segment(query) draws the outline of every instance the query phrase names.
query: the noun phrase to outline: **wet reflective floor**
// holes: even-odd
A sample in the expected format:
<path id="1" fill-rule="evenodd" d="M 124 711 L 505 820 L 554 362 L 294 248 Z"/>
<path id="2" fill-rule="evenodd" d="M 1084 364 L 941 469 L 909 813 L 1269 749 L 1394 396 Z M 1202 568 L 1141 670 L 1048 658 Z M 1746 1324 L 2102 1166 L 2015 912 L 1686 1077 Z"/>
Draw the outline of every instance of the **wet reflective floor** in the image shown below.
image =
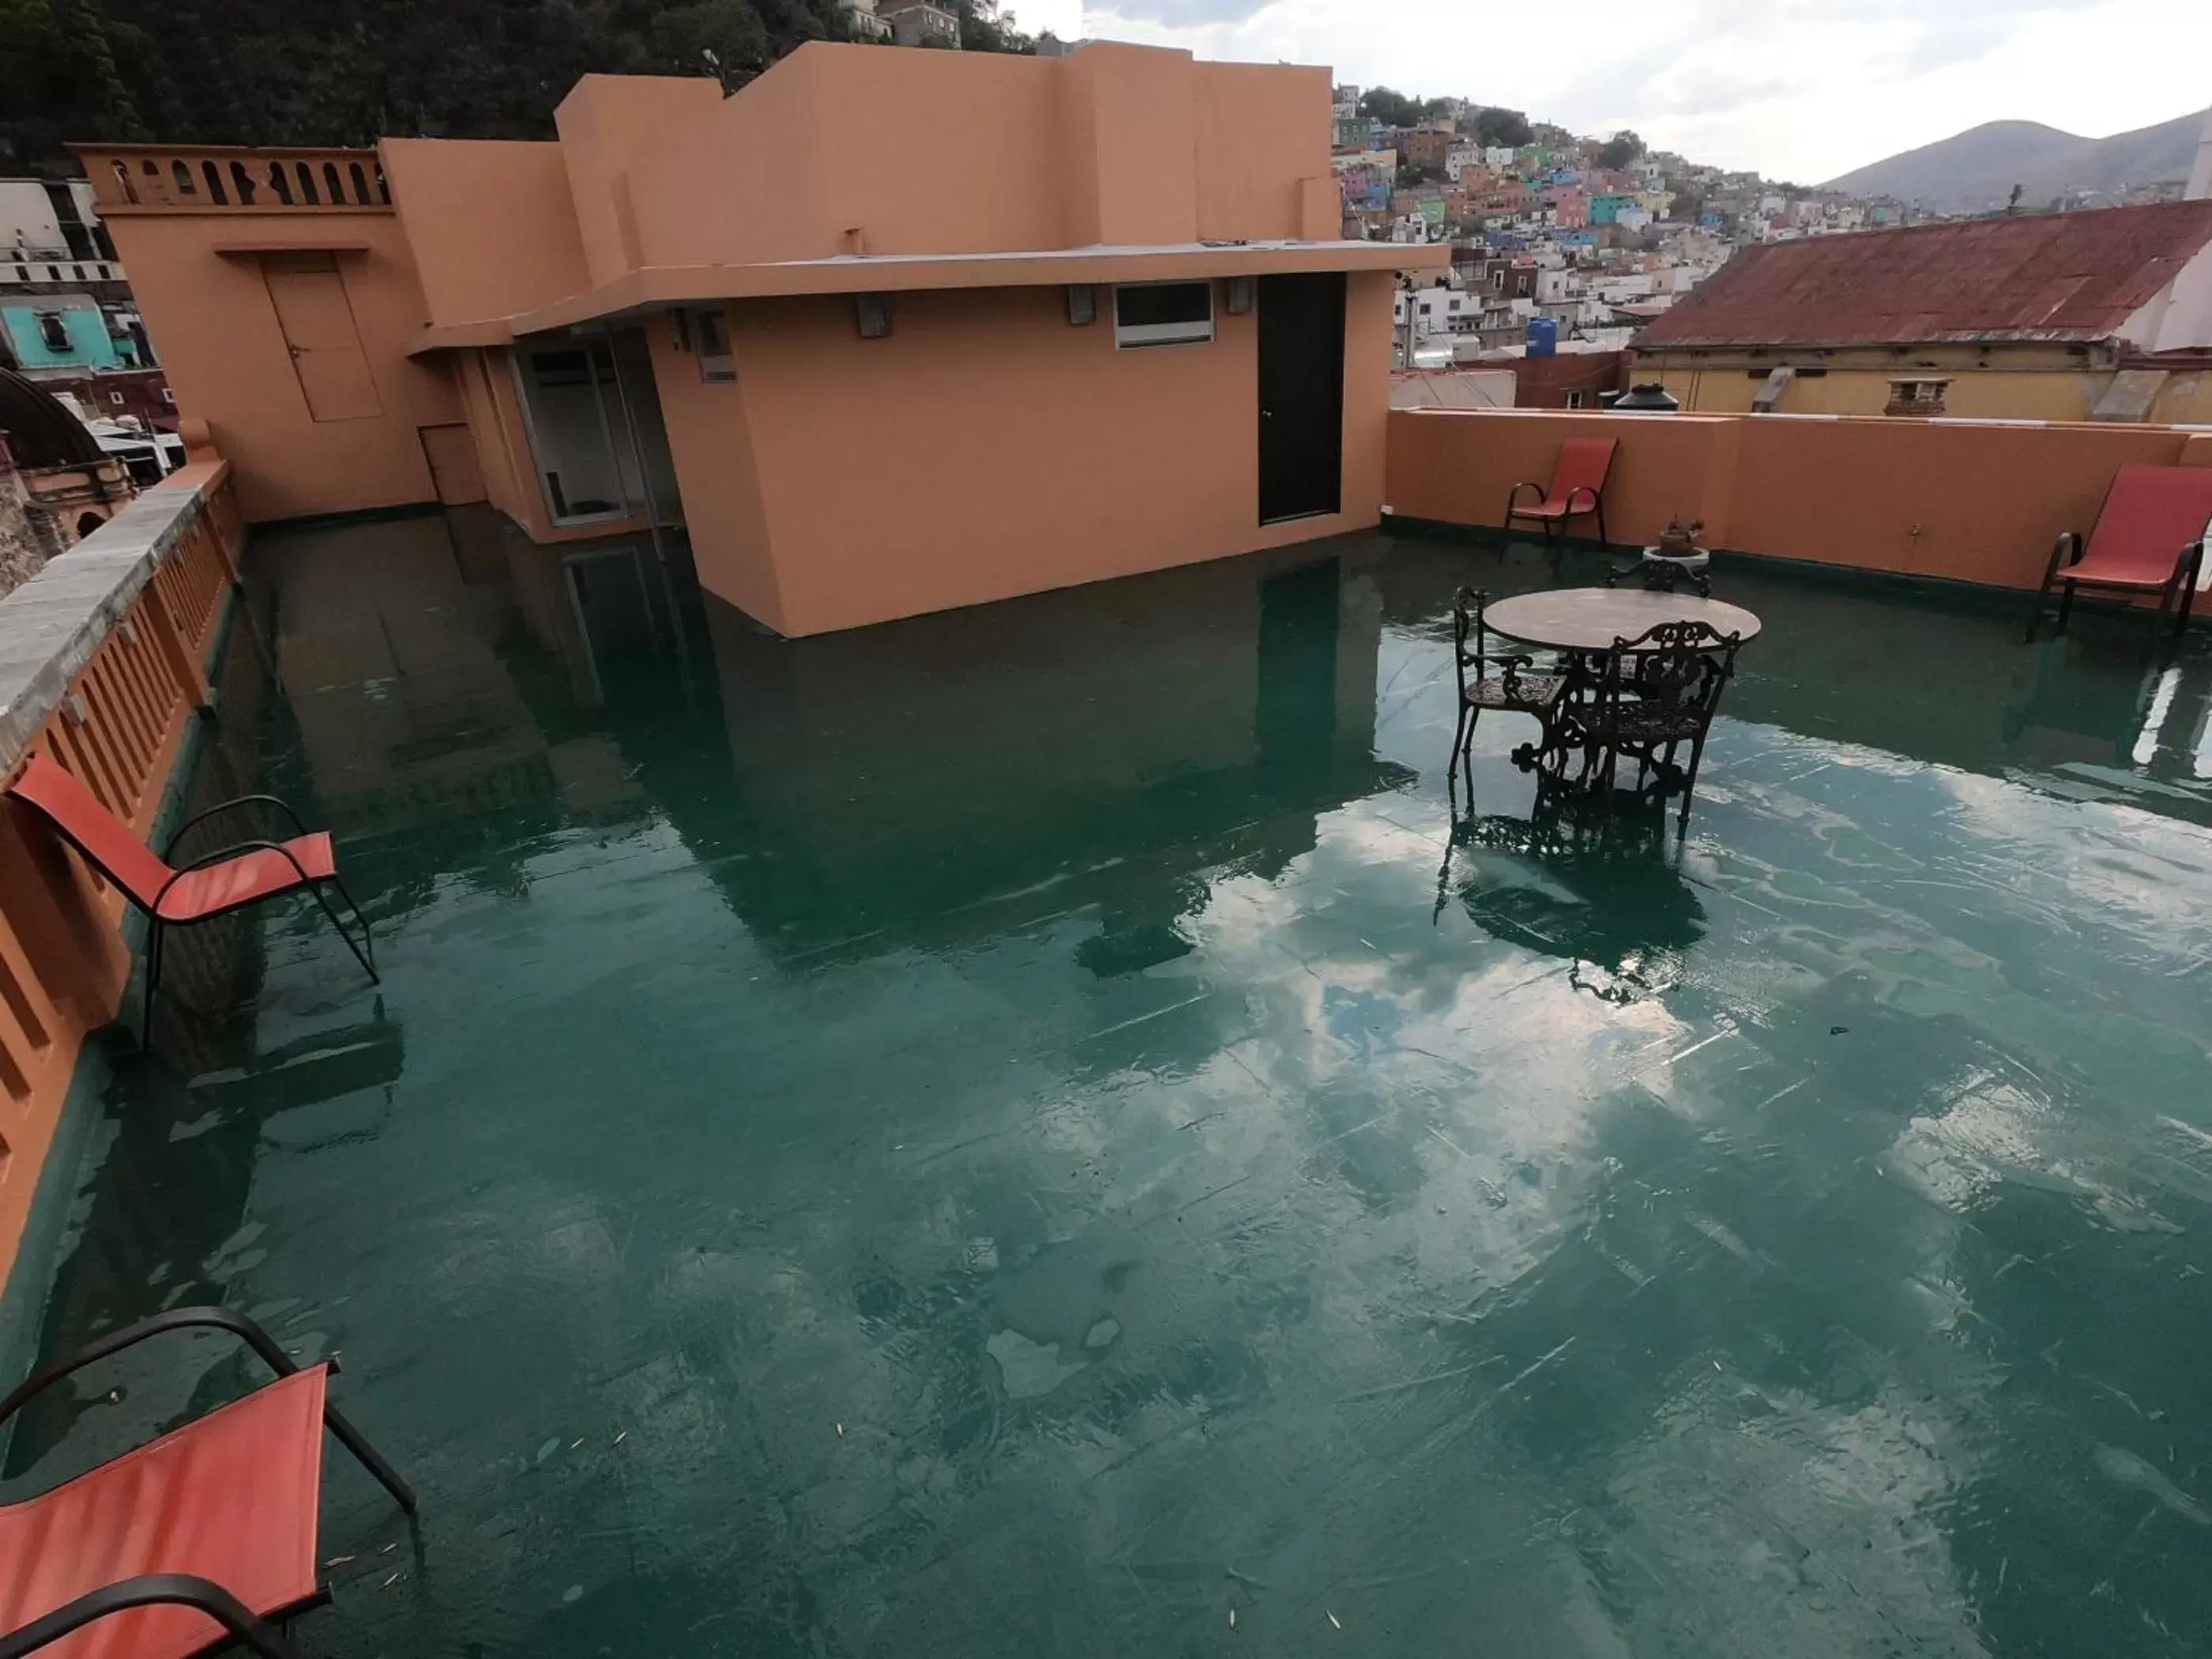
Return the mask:
<path id="1" fill-rule="evenodd" d="M 541 550 L 465 514 L 261 538 L 204 793 L 258 780 L 333 827 L 386 971 L 373 989 L 312 910 L 277 913 L 181 956 L 151 1063 L 118 1051 L 46 1320 L 50 1351 L 164 1305 L 216 1299 L 257 1312 L 305 1355 L 344 1351 L 339 1396 L 422 1492 L 416 1537 L 334 1448 L 325 1542 L 337 1600 L 299 1628 L 326 1656 L 1390 1655 L 2172 1655 L 2212 1650 L 2212 653 L 2156 658 L 2141 626 L 2092 616 L 2066 641 L 2022 647 L 2021 608 L 1724 570 L 1717 591 L 1765 618 L 1722 712 L 1687 839 L 1553 821 L 1505 757 L 1529 728 L 1488 716 L 1477 734 L 1476 821 L 1449 821 L 1449 593 L 1589 581 L 1596 562 L 1373 536 L 808 641 L 779 642 L 628 547 Z M 41 1486 L 242 1384 L 244 1366 L 190 1340 L 118 1362 L 26 1423 L 9 1455 L 9 1488 Z"/>

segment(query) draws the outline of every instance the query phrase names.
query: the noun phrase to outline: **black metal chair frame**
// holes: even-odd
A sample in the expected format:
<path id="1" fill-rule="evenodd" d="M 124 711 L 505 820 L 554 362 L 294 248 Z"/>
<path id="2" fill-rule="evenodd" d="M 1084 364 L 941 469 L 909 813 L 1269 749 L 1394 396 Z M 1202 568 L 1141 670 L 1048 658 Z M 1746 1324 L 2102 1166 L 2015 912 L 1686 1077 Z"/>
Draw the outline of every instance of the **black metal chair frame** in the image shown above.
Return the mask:
<path id="1" fill-rule="evenodd" d="M 1565 540 L 1568 523 L 1574 518 L 1595 514 L 1600 547 L 1610 548 L 1603 510 L 1601 489 L 1583 485 L 1571 486 L 1566 493 L 1564 513 L 1554 514 L 1523 509 L 1519 505 L 1522 490 L 1535 490 L 1539 508 L 1552 506 L 1547 487 L 1532 480 L 1516 483 L 1510 493 L 1503 526 L 1510 532 L 1518 520 L 1529 519 L 1542 525 L 1547 547 L 1553 545 L 1555 526 L 1559 541 Z M 1590 505 L 1577 508 L 1574 503 L 1581 496 L 1588 496 Z"/>
<path id="2" fill-rule="evenodd" d="M 2153 590 L 2136 584 L 2067 578 L 2063 572 L 2081 562 L 2087 549 L 2081 534 L 2069 530 L 2057 537 L 2026 635 L 2027 643 L 2035 643 L 2055 584 L 2063 586 L 2054 632 L 2065 633 L 2077 586 L 2117 593 L 2143 593 Z M 2173 572 L 2162 589 L 2153 625 L 2170 613 L 2176 613 L 2172 634 L 2179 638 L 2189 626 L 2196 592 L 2202 577 L 2207 543 L 2202 539 L 2180 549 Z"/>
<path id="3" fill-rule="evenodd" d="M 1615 794 L 1619 762 L 1626 754 L 1638 761 L 1637 790 L 1656 776 L 1662 794 L 1680 793 L 1679 829 L 1686 830 L 1709 732 L 1741 644 L 1739 635 L 1723 635 L 1704 621 L 1663 622 L 1634 639 L 1618 638 L 1595 665 L 1595 678 L 1586 699 L 1566 715 L 1583 750 L 1582 783 L 1598 791 L 1609 806 Z M 1686 769 L 1679 763 L 1684 744 L 1691 746 Z"/>
<path id="4" fill-rule="evenodd" d="M 1537 672 L 1537 659 L 1528 653 L 1492 654 L 1484 616 L 1489 599 L 1486 592 L 1462 586 L 1454 599 L 1454 655 L 1457 689 L 1457 721 L 1447 777 L 1448 789 L 1455 802 L 1462 774 L 1468 777 L 1468 806 L 1472 811 L 1472 741 L 1479 716 L 1485 709 L 1533 714 L 1545 722 L 1565 688 L 1560 676 Z M 1495 697 L 1485 696 L 1491 687 L 1498 688 Z M 1489 672 L 1493 667 L 1500 672 L 1494 679 Z M 1524 696 L 1523 674 L 1529 681 Z"/>
<path id="5" fill-rule="evenodd" d="M 150 1039 L 152 1010 L 164 959 L 165 930 L 195 926 L 289 895 L 296 889 L 256 896 L 185 921 L 165 921 L 160 915 L 161 900 L 187 874 L 257 851 L 274 851 L 290 863 L 301 879 L 301 887 L 311 894 L 374 984 L 382 982 L 374 960 L 373 936 L 366 915 L 337 874 L 319 880 L 310 878 L 295 854 L 283 842 L 270 839 L 253 839 L 230 844 L 177 867 L 148 912 L 149 938 L 141 1036 Z M 172 833 L 160 853 L 165 863 L 172 861 L 176 849 L 194 830 L 222 815 L 247 806 L 266 806 L 282 813 L 300 836 L 309 832 L 297 812 L 277 796 L 251 793 L 221 802 L 193 816 Z M 362 935 L 358 943 L 322 890 L 325 886 L 335 887 L 353 916 Z M 72 837 L 72 844 L 92 862 L 99 861 Z"/>
<path id="6" fill-rule="evenodd" d="M 216 1620 L 234 1641 L 264 1659 L 300 1659 L 299 1650 L 277 1626 L 330 1600 L 328 1586 L 264 1618 L 252 1613 L 222 1586 L 208 1579 L 185 1574 L 149 1574 L 105 1585 L 0 1638 L 0 1659 L 20 1659 L 102 1618 L 132 1608 L 167 1604 L 191 1607 Z M 96 1340 L 21 1383 L 0 1401 L 0 1425 L 44 1390 L 85 1367 L 158 1335 L 185 1328 L 216 1328 L 239 1336 L 281 1379 L 301 1369 L 259 1324 L 240 1313 L 215 1306 L 170 1310 Z M 411 1516 L 417 1512 L 417 1498 L 410 1487 L 326 1395 L 323 1411 L 324 1425 Z M 332 1375 L 340 1369 L 335 1354 L 326 1362 Z"/>

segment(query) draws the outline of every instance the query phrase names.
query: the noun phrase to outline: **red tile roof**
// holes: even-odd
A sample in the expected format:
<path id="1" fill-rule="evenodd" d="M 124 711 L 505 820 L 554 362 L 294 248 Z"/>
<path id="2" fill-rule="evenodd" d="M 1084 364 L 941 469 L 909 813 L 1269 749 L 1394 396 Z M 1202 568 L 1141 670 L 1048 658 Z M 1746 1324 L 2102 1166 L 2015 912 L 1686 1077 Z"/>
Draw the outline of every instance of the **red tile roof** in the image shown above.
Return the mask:
<path id="1" fill-rule="evenodd" d="M 2093 342 L 2107 339 L 2212 241 L 2212 201 L 2192 201 L 2044 216 L 1977 220 L 1765 244 L 1743 250 L 1642 332 L 1634 343 L 1642 351 L 1701 347 L 1856 345 L 1998 341 Z"/>

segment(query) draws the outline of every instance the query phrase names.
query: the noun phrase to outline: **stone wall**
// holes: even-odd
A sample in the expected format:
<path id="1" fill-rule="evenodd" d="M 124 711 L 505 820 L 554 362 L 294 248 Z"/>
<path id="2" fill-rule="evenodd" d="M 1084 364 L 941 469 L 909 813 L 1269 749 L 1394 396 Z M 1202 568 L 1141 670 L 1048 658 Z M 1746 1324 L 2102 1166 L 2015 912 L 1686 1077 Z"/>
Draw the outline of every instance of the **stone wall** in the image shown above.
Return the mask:
<path id="1" fill-rule="evenodd" d="M 122 463 L 110 459 L 83 466 L 22 470 L 15 467 L 0 435 L 0 597 L 3 597 L 42 568 L 48 560 L 67 550 L 135 496 L 137 490 Z"/>
<path id="2" fill-rule="evenodd" d="M 15 589 L 45 565 L 47 555 L 33 525 L 20 476 L 0 446 L 0 598 Z"/>

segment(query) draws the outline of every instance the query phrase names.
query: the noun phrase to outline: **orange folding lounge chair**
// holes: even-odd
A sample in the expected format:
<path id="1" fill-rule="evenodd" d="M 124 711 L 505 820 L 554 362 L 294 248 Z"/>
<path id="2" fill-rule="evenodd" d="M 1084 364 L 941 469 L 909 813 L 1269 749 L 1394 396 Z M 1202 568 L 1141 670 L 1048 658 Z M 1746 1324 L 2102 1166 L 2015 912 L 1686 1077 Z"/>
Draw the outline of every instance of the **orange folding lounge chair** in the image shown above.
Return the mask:
<path id="1" fill-rule="evenodd" d="M 2027 631 L 2027 641 L 2035 641 L 2054 584 L 2063 584 L 2057 627 L 2065 629 L 2076 586 L 2123 592 L 2159 592 L 2160 617 L 2179 606 L 2174 632 L 2185 630 L 2203 568 L 2208 522 L 2212 522 L 2212 468 L 2128 464 L 2118 470 L 2086 548 L 2078 532 L 2062 533 L 2053 551 Z"/>
<path id="2" fill-rule="evenodd" d="M 163 855 L 157 855 L 71 774 L 43 755 L 33 755 L 7 792 L 43 816 L 64 839 L 149 919 L 143 1028 L 149 1032 L 154 995 L 161 972 L 165 928 L 201 922 L 298 890 L 310 891 L 368 974 L 378 982 L 368 925 L 359 907 L 337 877 L 329 833 L 308 834 L 295 812 L 275 797 L 254 794 L 221 803 L 188 821 L 172 836 Z M 191 830 L 222 814 L 249 806 L 270 807 L 289 819 L 294 836 L 286 841 L 253 840 L 237 842 L 174 869 L 167 860 Z M 361 936 L 357 943 L 323 890 L 334 888 L 352 912 Z"/>
<path id="3" fill-rule="evenodd" d="M 1503 527 L 1510 532 L 1517 520 L 1526 520 L 1541 524 L 1548 544 L 1556 529 L 1563 538 L 1570 520 L 1595 514 L 1601 546 L 1609 545 L 1603 513 L 1602 492 L 1619 441 L 1610 438 L 1569 438 L 1562 443 L 1549 490 L 1532 480 L 1517 483 L 1510 495 Z M 1522 491 L 1534 491 L 1538 500 L 1532 505 L 1522 504 Z"/>
<path id="4" fill-rule="evenodd" d="M 0 1659 L 184 1659 L 235 1645 L 264 1659 L 299 1659 L 283 1622 L 331 1599 L 317 1568 L 323 1431 L 332 1432 L 411 1516 L 417 1507 L 412 1490 L 325 1396 L 336 1360 L 302 1369 L 253 1321 L 225 1309 L 173 1310 L 96 1340 L 0 1399 L 0 1427 L 34 1396 L 80 1369 L 150 1338 L 179 1329 L 211 1327 L 240 1336 L 277 1376 L 256 1391 L 35 1498 L 0 1507 Z"/>

